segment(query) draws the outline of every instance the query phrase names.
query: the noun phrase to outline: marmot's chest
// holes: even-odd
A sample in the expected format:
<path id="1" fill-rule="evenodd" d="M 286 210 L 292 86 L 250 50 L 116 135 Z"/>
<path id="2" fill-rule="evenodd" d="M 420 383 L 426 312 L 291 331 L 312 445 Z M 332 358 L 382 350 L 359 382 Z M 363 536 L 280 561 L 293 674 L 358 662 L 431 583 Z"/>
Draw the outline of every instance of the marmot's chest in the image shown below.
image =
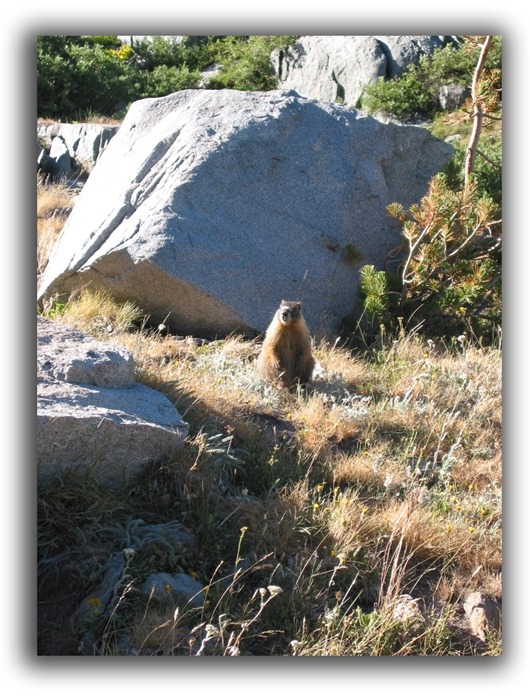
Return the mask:
<path id="1" fill-rule="evenodd" d="M 282 354 L 290 355 L 294 355 L 302 349 L 304 343 L 304 339 L 297 328 L 291 328 L 285 327 L 278 335 L 276 345 L 277 350 Z"/>

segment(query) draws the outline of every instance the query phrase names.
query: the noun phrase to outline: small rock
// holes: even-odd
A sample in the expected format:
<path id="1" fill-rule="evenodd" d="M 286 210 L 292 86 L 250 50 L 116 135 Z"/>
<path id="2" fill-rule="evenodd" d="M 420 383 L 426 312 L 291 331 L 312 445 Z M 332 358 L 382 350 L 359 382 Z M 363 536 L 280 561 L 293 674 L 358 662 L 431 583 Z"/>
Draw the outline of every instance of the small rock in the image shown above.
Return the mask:
<path id="1" fill-rule="evenodd" d="M 418 606 L 418 599 L 413 599 L 409 594 L 403 594 L 395 599 L 392 604 L 392 616 L 394 620 L 402 622 L 423 622 L 424 618 Z"/>
<path id="2" fill-rule="evenodd" d="M 161 572 L 150 575 L 143 584 L 141 589 L 143 594 L 158 601 L 162 602 L 170 598 L 173 600 L 184 599 L 191 604 L 195 606 L 201 606 L 205 600 L 205 595 L 203 586 L 187 574 L 181 573 L 173 575 Z"/>
<path id="3" fill-rule="evenodd" d="M 498 602 L 480 592 L 472 592 L 466 599 L 463 604 L 466 616 L 473 632 L 477 636 L 483 641 L 486 641 L 487 633 L 492 629 L 499 629 L 501 621 L 501 608 Z"/>
<path id="4" fill-rule="evenodd" d="M 447 110 L 454 110 L 459 108 L 470 96 L 470 92 L 467 88 L 454 84 L 449 84 L 440 87 L 438 98 L 439 103 L 442 109 Z"/>

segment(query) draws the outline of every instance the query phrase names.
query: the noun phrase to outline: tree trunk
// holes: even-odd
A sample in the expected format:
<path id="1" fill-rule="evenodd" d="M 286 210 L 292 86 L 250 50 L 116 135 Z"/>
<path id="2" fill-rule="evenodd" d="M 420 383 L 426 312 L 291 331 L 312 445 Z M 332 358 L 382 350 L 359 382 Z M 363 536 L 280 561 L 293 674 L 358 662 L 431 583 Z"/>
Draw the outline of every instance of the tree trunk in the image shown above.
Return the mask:
<path id="1" fill-rule="evenodd" d="M 484 106 L 480 94 L 480 82 L 486 58 L 493 39 L 493 36 L 487 36 L 482 44 L 480 56 L 473 77 L 472 88 L 473 128 L 466 154 L 464 175 L 465 189 L 467 190 L 469 185 L 470 177 L 474 169 L 477 148 L 481 132 L 484 115 Z"/>

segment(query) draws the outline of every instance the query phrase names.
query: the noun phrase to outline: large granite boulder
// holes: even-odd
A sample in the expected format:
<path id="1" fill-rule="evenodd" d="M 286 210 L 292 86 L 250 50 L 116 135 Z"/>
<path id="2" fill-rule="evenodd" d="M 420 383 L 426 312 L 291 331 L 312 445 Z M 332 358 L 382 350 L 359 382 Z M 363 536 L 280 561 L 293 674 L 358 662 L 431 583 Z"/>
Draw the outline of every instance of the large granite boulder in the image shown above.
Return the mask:
<path id="1" fill-rule="evenodd" d="M 150 315 L 153 323 L 165 323 L 173 332 L 205 337 L 240 332 L 252 335 L 265 329 L 281 300 L 301 300 L 310 330 L 318 336 L 334 333 L 355 305 L 359 263 L 382 264 L 386 254 L 400 244 L 400 231 L 385 209 L 394 200 L 408 206 L 422 198 L 431 177 L 446 164 L 453 147 L 432 137 L 424 128 L 382 123 L 344 106 L 307 99 L 290 92 L 258 92 L 186 90 L 158 99 L 146 99 L 133 103 L 119 131 L 100 158 L 79 197 L 41 279 L 37 297 L 68 294 L 84 284 L 109 291 L 117 301 L 131 300 Z"/>
<path id="2" fill-rule="evenodd" d="M 175 454 L 182 448 L 188 427 L 169 399 L 160 393 L 135 381 L 135 366 L 132 357 L 123 347 L 100 342 L 70 327 L 38 317 L 37 328 L 37 457 L 39 482 L 46 484 L 68 471 L 90 472 L 102 482 L 111 486 L 123 486 L 150 464 Z"/>

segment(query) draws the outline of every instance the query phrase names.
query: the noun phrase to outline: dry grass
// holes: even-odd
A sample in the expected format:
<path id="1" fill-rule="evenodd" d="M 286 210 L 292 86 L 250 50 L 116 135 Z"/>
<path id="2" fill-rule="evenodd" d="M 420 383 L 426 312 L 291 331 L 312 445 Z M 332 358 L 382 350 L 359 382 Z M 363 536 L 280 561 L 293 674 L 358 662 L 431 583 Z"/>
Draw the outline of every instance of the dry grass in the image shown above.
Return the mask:
<path id="1" fill-rule="evenodd" d="M 175 613 L 175 608 L 150 605 L 133 589 L 149 572 L 173 569 L 136 566 L 131 595 L 116 609 L 112 643 L 104 629 L 101 644 L 106 652 L 120 652 L 123 641 L 141 653 L 234 655 L 238 653 L 315 655 L 498 654 L 502 649 L 499 635 L 482 648 L 454 633 L 464 594 L 477 589 L 502 600 L 501 549 L 502 425 L 501 350 L 472 346 L 462 339 L 449 348 L 432 344 L 417 336 L 403 335 L 364 355 L 323 342 L 314 349 L 322 369 L 311 390 L 292 394 L 265 383 L 253 368 L 259 345 L 236 337 L 210 343 L 164 336 L 143 326 L 141 312 L 131 305 L 116 305 L 109 296 L 82 290 L 63 307 L 48 306 L 45 314 L 127 347 L 135 357 L 139 379 L 167 393 L 190 424 L 190 438 L 180 458 L 158 467 L 139 481 L 118 508 L 97 509 L 98 494 L 68 496 L 68 482 L 58 498 L 42 493 L 41 547 L 44 558 L 71 550 L 73 528 L 96 546 L 98 526 L 112 526 L 127 516 L 179 521 L 189 527 L 199 540 L 199 554 L 181 562 L 182 570 L 195 575 L 208 590 L 208 602 L 197 614 Z M 421 606 L 421 623 L 395 619 L 394 604 L 409 593 Z M 83 557 L 83 580 L 71 566 L 72 584 L 83 598 L 91 558 L 100 559 L 103 551 L 97 548 Z"/>
<path id="2" fill-rule="evenodd" d="M 37 271 L 39 275 L 44 269 L 52 249 L 62 230 L 75 201 L 75 192 L 65 184 L 46 185 L 40 176 L 37 180 Z"/>

